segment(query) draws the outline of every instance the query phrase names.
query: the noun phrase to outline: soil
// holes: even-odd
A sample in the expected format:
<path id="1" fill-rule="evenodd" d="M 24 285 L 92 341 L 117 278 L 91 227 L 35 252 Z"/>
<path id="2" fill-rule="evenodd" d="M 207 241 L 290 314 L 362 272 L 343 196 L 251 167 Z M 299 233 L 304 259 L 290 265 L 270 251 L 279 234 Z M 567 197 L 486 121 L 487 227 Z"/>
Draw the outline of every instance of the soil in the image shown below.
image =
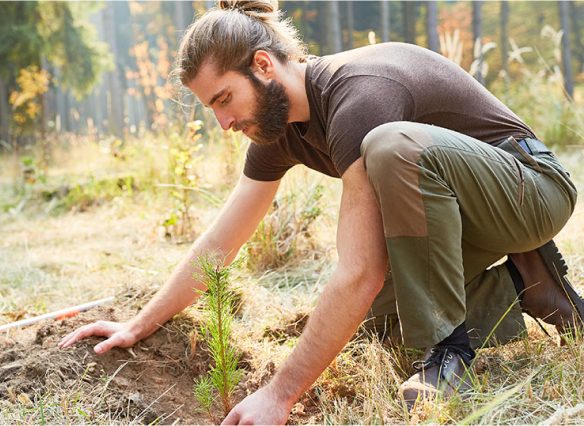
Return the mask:
<path id="1" fill-rule="evenodd" d="M 124 423 L 131 422 L 148 424 L 156 420 L 165 424 L 205 424 L 210 422 L 208 416 L 196 411 L 198 403 L 193 395 L 193 379 L 207 372 L 212 361 L 203 341 L 197 344 L 194 321 L 186 315 L 176 317 L 151 336 L 129 349 L 115 348 L 102 355 L 95 354 L 92 348 L 104 338 L 96 337 L 86 338 L 66 350 L 56 346 L 62 337 L 81 326 L 98 320 L 115 321 L 126 321 L 136 313 L 134 309 L 115 307 L 98 307 L 75 317 L 57 321 L 47 321 L 40 324 L 11 332 L 11 337 L 0 336 L 0 400 L 8 400 L 15 404 L 15 397 L 34 399 L 36 395 L 44 394 L 48 391 L 65 395 L 66 400 L 75 401 L 77 393 L 84 399 L 92 398 L 92 413 L 87 413 L 97 421 L 107 419 Z M 244 354 L 239 366 L 244 369 L 244 376 L 236 391 L 235 398 L 236 403 L 265 383 L 269 378 L 254 373 Z M 215 412 L 218 419 L 222 416 Z"/>

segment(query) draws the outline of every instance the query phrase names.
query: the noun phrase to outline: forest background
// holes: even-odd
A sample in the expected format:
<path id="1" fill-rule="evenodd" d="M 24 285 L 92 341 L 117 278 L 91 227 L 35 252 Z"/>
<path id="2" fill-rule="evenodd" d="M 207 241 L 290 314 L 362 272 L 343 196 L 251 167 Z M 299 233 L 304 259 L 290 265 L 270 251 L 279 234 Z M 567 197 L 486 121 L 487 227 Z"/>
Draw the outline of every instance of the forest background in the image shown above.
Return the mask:
<path id="1" fill-rule="evenodd" d="M 0 136 L 5 151 L 9 146 L 22 147 L 39 139 L 46 140 L 45 134 L 71 132 L 95 137 L 112 134 L 122 138 L 151 131 L 166 132 L 186 124 L 184 109 L 175 103 L 166 81 L 181 34 L 195 16 L 212 6 L 212 2 L 34 2 L 1 2 L 0 10 Z M 535 115 L 526 104 L 539 100 L 524 100 L 523 89 L 548 79 L 557 83 L 557 89 L 565 85 L 566 93 L 580 103 L 579 90 L 573 91 L 584 79 L 584 46 L 583 42 L 584 2 L 510 2 L 332 1 L 281 1 L 280 6 L 292 20 L 313 54 L 324 55 L 376 42 L 399 41 L 418 44 L 440 52 L 462 66 L 529 122 Z M 564 145 L 574 143 L 574 135 L 561 133 L 553 135 L 539 135 L 548 143 Z"/>

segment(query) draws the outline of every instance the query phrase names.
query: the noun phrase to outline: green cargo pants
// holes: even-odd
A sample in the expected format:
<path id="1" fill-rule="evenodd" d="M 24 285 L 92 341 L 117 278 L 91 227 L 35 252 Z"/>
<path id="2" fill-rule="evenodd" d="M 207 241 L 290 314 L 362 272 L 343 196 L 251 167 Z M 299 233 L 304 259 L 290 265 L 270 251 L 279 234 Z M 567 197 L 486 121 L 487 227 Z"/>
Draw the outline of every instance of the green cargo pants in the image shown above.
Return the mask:
<path id="1" fill-rule="evenodd" d="M 495 147 L 462 134 L 439 127 L 410 122 L 394 122 L 377 127 L 365 137 L 361 149 L 367 174 L 381 210 L 390 266 L 384 287 L 377 297 L 365 322 L 365 327 L 404 343 L 408 347 L 422 348 L 434 345 L 450 335 L 465 320 L 473 348 L 496 342 L 505 343 L 525 333 L 525 326 L 514 286 L 506 267 L 502 265 L 490 267 L 509 253 L 521 253 L 535 249 L 553 238 L 567 222 L 575 207 L 577 192 L 567 173 L 551 153 L 529 154 L 512 138 Z"/>

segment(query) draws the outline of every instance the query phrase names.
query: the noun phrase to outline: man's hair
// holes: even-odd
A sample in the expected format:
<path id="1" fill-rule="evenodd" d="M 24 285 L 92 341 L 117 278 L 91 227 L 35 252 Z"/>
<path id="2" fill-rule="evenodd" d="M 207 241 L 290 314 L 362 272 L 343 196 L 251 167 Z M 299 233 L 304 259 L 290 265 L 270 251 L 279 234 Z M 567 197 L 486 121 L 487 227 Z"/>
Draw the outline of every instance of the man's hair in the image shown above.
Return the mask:
<path id="1" fill-rule="evenodd" d="M 196 77 L 202 65 L 208 60 L 212 61 L 218 72 L 237 71 L 243 72 L 251 66 L 255 52 L 261 49 L 270 52 L 282 63 L 289 61 L 303 62 L 306 58 L 307 50 L 305 45 L 300 39 L 297 31 L 288 19 L 283 19 L 282 14 L 278 9 L 278 1 L 246 1 L 228 0 L 218 2 L 217 7 L 212 8 L 189 26 L 182 39 L 177 54 L 174 75 L 185 87 Z"/>

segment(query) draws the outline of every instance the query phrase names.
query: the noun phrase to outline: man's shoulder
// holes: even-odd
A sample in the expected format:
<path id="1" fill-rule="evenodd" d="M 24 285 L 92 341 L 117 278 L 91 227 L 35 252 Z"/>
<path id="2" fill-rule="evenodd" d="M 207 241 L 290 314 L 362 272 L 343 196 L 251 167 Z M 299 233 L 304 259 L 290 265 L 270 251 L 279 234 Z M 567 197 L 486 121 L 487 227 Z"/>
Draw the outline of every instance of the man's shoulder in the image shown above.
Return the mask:
<path id="1" fill-rule="evenodd" d="M 421 63 L 434 62 L 442 62 L 443 57 L 422 47 L 404 43 L 392 42 L 362 47 L 328 56 L 318 57 L 310 61 L 309 74 L 312 84 L 323 91 L 349 78 L 360 77 L 377 77 L 393 79 L 401 82 L 406 81 L 412 77 L 412 72 L 416 73 Z"/>
<path id="2" fill-rule="evenodd" d="M 381 65 L 388 67 L 401 65 L 405 63 L 418 61 L 422 58 L 435 56 L 440 57 L 441 56 L 425 48 L 411 44 L 396 42 L 388 42 L 360 47 L 330 55 L 315 58 L 314 62 L 317 67 L 323 68 L 327 67 L 336 70 L 342 68 L 366 72 L 373 67 Z"/>

